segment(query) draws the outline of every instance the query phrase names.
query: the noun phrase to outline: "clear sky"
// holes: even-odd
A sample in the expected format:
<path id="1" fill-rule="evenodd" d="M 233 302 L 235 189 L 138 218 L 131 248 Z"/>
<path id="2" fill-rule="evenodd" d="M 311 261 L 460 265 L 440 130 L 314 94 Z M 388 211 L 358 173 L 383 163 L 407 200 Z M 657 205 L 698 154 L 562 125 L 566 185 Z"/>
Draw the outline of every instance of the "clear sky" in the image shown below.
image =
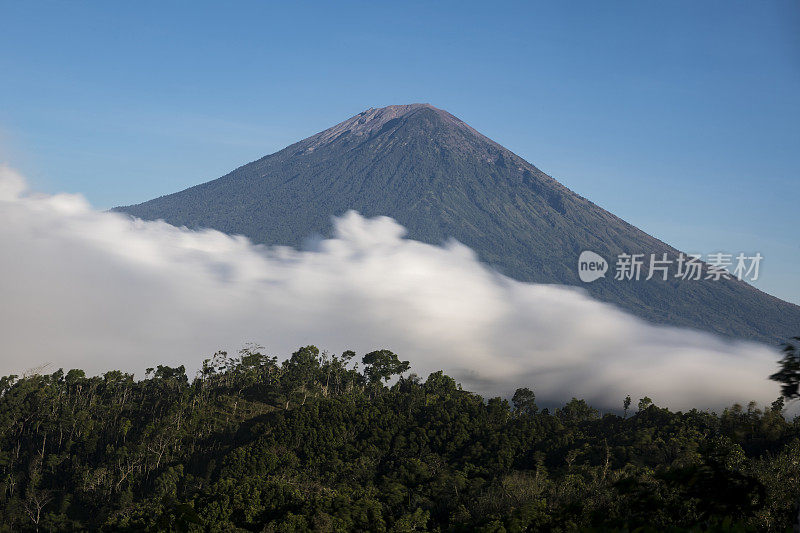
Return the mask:
<path id="1" fill-rule="evenodd" d="M 758 288 L 800 304 L 800 233 L 797 228 L 800 173 L 800 2 L 677 2 L 419 3 L 297 3 L 281 7 L 263 3 L 145 2 L 0 2 L 0 160 L 23 172 L 37 190 L 80 192 L 99 208 L 138 202 L 221 176 L 232 169 L 328 127 L 369 107 L 424 101 L 446 109 L 596 203 L 676 247 L 691 252 L 760 252 L 765 256 Z"/>

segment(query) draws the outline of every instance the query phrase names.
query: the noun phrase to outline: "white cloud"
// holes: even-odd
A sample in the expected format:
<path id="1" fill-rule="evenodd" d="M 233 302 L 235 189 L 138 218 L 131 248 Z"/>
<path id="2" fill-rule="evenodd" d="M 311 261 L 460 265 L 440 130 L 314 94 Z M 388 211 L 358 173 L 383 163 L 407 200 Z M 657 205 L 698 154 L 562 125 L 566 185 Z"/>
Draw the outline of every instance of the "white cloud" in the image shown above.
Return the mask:
<path id="1" fill-rule="evenodd" d="M 532 386 L 542 400 L 563 401 L 574 395 L 605 407 L 618 407 L 626 393 L 635 398 L 648 395 L 658 403 L 676 408 L 725 406 L 735 401 L 773 401 L 779 388 L 765 377 L 776 369 L 777 353 L 760 344 L 728 341 L 700 332 L 650 325 L 611 306 L 595 301 L 576 288 L 522 283 L 506 278 L 479 263 L 471 250 L 455 242 L 439 247 L 402 238 L 405 230 L 389 217 L 366 219 L 353 212 L 335 221 L 335 236 L 303 251 L 252 245 L 247 239 L 210 231 L 190 231 L 159 222 L 144 222 L 121 215 L 95 211 L 79 196 L 25 194 L 23 180 L 11 170 L 1 168 L 0 179 L 0 374 L 16 373 L 49 361 L 53 368 L 82 368 L 94 373 L 116 368 L 139 373 L 156 364 L 185 364 L 192 370 L 218 348 L 233 351 L 249 340 L 263 345 L 282 359 L 299 346 L 312 343 L 335 352 L 350 348 L 360 353 L 385 346 L 411 362 L 412 370 L 423 376 L 442 368 L 468 388 L 486 394 L 508 394 L 519 386 Z"/>

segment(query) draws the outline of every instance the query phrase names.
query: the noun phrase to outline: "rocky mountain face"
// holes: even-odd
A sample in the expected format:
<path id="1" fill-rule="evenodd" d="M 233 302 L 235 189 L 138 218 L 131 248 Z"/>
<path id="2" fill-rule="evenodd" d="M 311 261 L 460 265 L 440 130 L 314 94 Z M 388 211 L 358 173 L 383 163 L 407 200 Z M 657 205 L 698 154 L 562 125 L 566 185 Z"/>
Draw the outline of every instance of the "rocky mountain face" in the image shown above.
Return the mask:
<path id="1" fill-rule="evenodd" d="M 407 228 L 411 238 L 435 244 L 454 238 L 474 249 L 481 259 L 507 275 L 525 281 L 579 285 L 597 298 L 617 305 L 652 322 L 702 329 L 728 336 L 779 344 L 800 332 L 800 308 L 738 281 L 684 280 L 678 278 L 622 281 L 613 279 L 613 272 L 591 283 L 581 283 L 577 271 L 578 257 L 583 250 L 594 250 L 612 264 L 619 253 L 667 253 L 675 257 L 679 251 L 631 225 L 570 190 L 528 162 L 484 136 L 453 115 L 424 103 L 369 109 L 333 127 L 237 169 L 218 179 L 137 205 L 115 209 L 145 219 L 163 219 L 172 224 L 194 228 L 207 227 L 246 236 L 261 244 L 298 245 L 311 235 L 330 233 L 331 218 L 353 208 L 366 216 L 389 215 Z"/>

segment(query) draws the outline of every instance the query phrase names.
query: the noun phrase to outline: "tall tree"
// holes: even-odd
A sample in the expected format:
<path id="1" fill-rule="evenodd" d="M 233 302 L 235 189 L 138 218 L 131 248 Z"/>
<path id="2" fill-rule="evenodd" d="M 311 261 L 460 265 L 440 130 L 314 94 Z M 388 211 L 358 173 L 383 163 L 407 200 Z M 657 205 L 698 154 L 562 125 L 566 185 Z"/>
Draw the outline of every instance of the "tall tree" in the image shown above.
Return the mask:
<path id="1" fill-rule="evenodd" d="M 800 343 L 800 337 L 795 337 L 783 346 L 783 356 L 779 363 L 780 367 L 779 371 L 771 375 L 770 379 L 781 383 L 781 392 L 783 396 L 788 399 L 796 399 L 800 398 L 800 347 L 795 343 Z"/>
<path id="2" fill-rule="evenodd" d="M 401 374 L 410 368 L 409 361 L 400 361 L 398 356 L 389 350 L 383 349 L 368 353 L 361 359 L 365 366 L 365 373 L 371 382 L 388 381 L 392 376 Z"/>

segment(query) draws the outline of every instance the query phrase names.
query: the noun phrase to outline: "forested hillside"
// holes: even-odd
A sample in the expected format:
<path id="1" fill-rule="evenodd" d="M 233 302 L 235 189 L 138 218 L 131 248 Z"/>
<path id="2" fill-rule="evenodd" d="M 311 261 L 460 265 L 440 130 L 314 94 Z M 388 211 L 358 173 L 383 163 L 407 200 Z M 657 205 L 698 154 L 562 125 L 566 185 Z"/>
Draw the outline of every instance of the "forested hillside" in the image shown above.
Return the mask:
<path id="1" fill-rule="evenodd" d="M 553 411 L 536 408 L 534 386 L 516 391 L 512 400 L 484 399 L 463 389 L 440 371 L 423 380 L 413 375 L 390 381 L 391 376 L 408 374 L 408 364 L 384 349 L 357 359 L 352 351 L 333 357 L 309 345 L 282 362 L 252 347 L 231 358 L 220 352 L 205 363 L 202 371 L 190 381 L 183 368 L 152 368 L 142 381 L 117 371 L 89 378 L 81 370 L 0 379 L 0 519 L 1 531 L 515 531 L 630 530 L 642 526 L 644 531 L 788 531 L 796 518 L 800 486 L 800 420 L 786 421 L 780 399 L 769 409 L 735 405 L 718 415 L 702 411 L 674 412 L 653 405 L 649 399 L 620 399 L 620 414 L 602 414 L 578 398 Z"/>

